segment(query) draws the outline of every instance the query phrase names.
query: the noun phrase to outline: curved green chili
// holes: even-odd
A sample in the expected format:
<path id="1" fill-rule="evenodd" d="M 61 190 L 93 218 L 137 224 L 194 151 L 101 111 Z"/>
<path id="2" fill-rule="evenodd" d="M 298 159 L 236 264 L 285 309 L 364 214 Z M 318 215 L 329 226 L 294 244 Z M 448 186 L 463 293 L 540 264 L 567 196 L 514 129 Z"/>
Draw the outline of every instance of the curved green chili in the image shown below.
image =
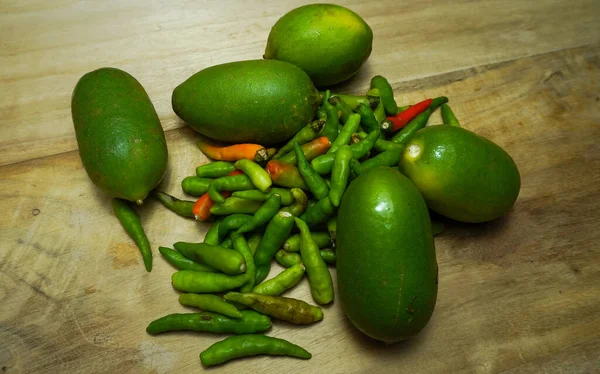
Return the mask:
<path id="1" fill-rule="evenodd" d="M 365 96 L 361 96 L 345 94 L 332 94 L 330 98 L 337 97 L 340 99 L 350 107 L 356 107 L 361 103 L 369 106 L 374 109 L 380 102 L 378 95 L 374 95 L 369 92 Z"/>
<path id="2" fill-rule="evenodd" d="M 314 171 L 305 157 L 303 152 L 299 146 L 295 143 L 294 147 L 297 157 L 298 168 L 300 173 L 309 189 L 316 199 L 320 199 L 326 196 L 329 192 L 329 188 L 322 177 Z"/>
<path id="3" fill-rule="evenodd" d="M 134 241 L 140 250 L 146 270 L 150 272 L 152 268 L 152 254 L 150 244 L 141 224 L 139 217 L 131 205 L 127 201 L 117 198 L 113 198 L 112 203 L 113 212 L 127 233 Z"/>
<path id="4" fill-rule="evenodd" d="M 274 194 L 265 201 L 262 205 L 251 218 L 251 219 L 245 222 L 242 226 L 237 229 L 236 233 L 241 234 L 252 231 L 258 228 L 263 226 L 272 219 L 279 209 L 281 205 L 281 198 L 279 194 Z"/>
<path id="5" fill-rule="evenodd" d="M 369 133 L 366 138 L 359 142 L 350 146 L 356 159 L 360 159 L 365 156 L 369 152 L 381 135 L 381 130 L 378 128 Z M 335 158 L 335 154 L 325 154 L 312 160 L 311 165 L 316 172 L 322 175 L 330 173 L 332 169 Z"/>
<path id="6" fill-rule="evenodd" d="M 398 112 L 398 107 L 396 102 L 394 98 L 394 93 L 392 88 L 390 84 L 387 79 L 381 76 L 377 75 L 371 79 L 370 86 L 371 88 L 375 88 L 379 90 L 379 94 L 381 102 L 385 108 L 385 112 L 389 115 L 396 115 Z"/>
<path id="7" fill-rule="evenodd" d="M 257 190 L 249 190 L 239 191 L 233 192 L 232 196 L 236 197 L 250 200 L 265 201 L 270 197 L 275 194 L 280 195 L 281 199 L 281 205 L 286 206 L 290 205 L 294 202 L 294 198 L 290 190 L 290 189 L 283 188 L 273 187 L 267 193 Z"/>
<path id="8" fill-rule="evenodd" d="M 295 217 L 295 222 L 301 233 L 301 249 L 300 253 L 307 272 L 312 295 L 316 302 L 320 304 L 327 304 L 332 302 L 334 297 L 333 286 L 333 282 L 326 264 L 320 254 L 318 247 L 310 234 L 310 230 L 305 222 Z"/>
<path id="9" fill-rule="evenodd" d="M 213 179 L 209 178 L 204 178 L 192 176 L 188 176 L 182 180 L 181 185 L 182 189 L 186 194 L 194 196 L 201 196 L 205 193 L 208 192 L 208 188 Z"/>
<path id="10" fill-rule="evenodd" d="M 404 148 L 398 148 L 383 152 L 372 158 L 366 161 L 361 164 L 355 164 L 352 168 L 354 172 L 357 176 L 363 173 L 368 170 L 376 167 L 383 166 L 393 167 L 398 165 L 401 159 Z"/>
<path id="11" fill-rule="evenodd" d="M 205 311 L 210 312 L 218 313 L 228 317 L 237 319 L 245 317 L 234 305 L 227 302 L 217 295 L 206 294 L 183 293 L 185 294 L 180 294 L 179 299 L 180 305 L 198 308 Z"/>
<path id="12" fill-rule="evenodd" d="M 177 291 L 193 293 L 215 293 L 227 291 L 238 288 L 247 282 L 248 278 L 247 274 L 243 274 L 232 276 L 226 274 L 220 273 L 199 272 L 187 270 L 180 270 L 172 275 L 172 285 Z"/>
<path id="13" fill-rule="evenodd" d="M 421 129 L 424 128 L 431 114 L 431 109 L 427 109 L 418 115 L 413 119 L 403 128 L 394 135 L 390 140 L 391 141 L 397 144 L 404 144 L 409 141 L 416 132 Z"/>
<path id="14" fill-rule="evenodd" d="M 445 104 L 441 105 L 441 111 L 443 122 L 444 124 L 458 127 L 462 127 L 461 126 L 449 105 Z"/>
<path id="15" fill-rule="evenodd" d="M 339 118 L 338 111 L 328 100 L 324 100 L 323 106 L 327 115 L 326 122 L 323 128 L 319 134 L 328 138 L 331 143 L 336 139 L 338 134 Z"/>
<path id="16" fill-rule="evenodd" d="M 328 232 L 319 232 L 315 231 L 311 232 L 311 236 L 319 248 L 324 248 L 332 245 L 332 240 Z M 295 234 L 286 239 L 283 245 L 283 250 L 290 252 L 300 252 L 300 234 Z"/>
<path id="17" fill-rule="evenodd" d="M 214 313 L 210 312 L 192 313 L 172 314 L 165 316 L 150 323 L 146 329 L 149 334 L 156 334 L 171 331 L 195 331 L 217 333 L 247 334 L 252 333 L 263 332 L 267 330 L 271 327 L 271 320 L 266 316 L 251 310 L 246 310 L 241 312 L 242 318 L 232 318 Z"/>
<path id="18" fill-rule="evenodd" d="M 294 203 L 288 206 L 281 209 L 280 212 L 286 212 L 298 217 L 303 214 L 307 207 L 308 202 L 308 198 L 302 189 L 298 188 L 291 188 L 291 192 L 294 198 Z"/>
<path id="19" fill-rule="evenodd" d="M 448 102 L 448 98 L 444 96 L 433 98 L 431 103 L 429 106 L 429 110 L 430 108 L 431 112 L 435 111 L 437 108 L 444 104 Z"/>
<path id="20" fill-rule="evenodd" d="M 233 163 L 225 161 L 215 161 L 196 167 L 196 173 L 197 177 L 204 178 L 219 178 L 225 176 L 235 170 Z"/>
<path id="21" fill-rule="evenodd" d="M 353 157 L 353 153 L 350 146 L 345 145 L 337 152 L 332 170 L 331 183 L 331 188 L 329 192 L 329 198 L 333 206 L 339 207 L 343 194 L 346 189 L 350 172 L 349 162 Z"/>
<path id="22" fill-rule="evenodd" d="M 278 296 L 271 296 L 247 293 L 230 292 L 224 295 L 225 300 L 237 303 L 253 309 L 260 313 L 285 321 L 297 324 L 308 324 L 322 320 L 323 316 L 322 308 L 311 305 L 301 300 Z"/>
<path id="23" fill-rule="evenodd" d="M 379 128 L 380 127 L 371 109 L 368 105 L 360 104 L 356 107 L 355 111 L 360 115 L 361 119 L 361 125 L 369 132 Z"/>
<path id="24" fill-rule="evenodd" d="M 220 203 L 216 203 L 210 208 L 210 213 L 216 215 L 228 215 L 236 213 L 245 214 L 253 214 L 260 209 L 262 203 L 259 201 L 236 198 L 237 197 L 228 197 L 224 202 Z"/>
<path id="25" fill-rule="evenodd" d="M 303 277 L 305 272 L 305 267 L 301 262 L 288 268 L 281 272 L 277 276 L 265 281 L 254 287 L 251 293 L 270 296 L 278 296 L 287 290 L 295 286 Z"/>
<path id="26" fill-rule="evenodd" d="M 331 146 L 327 153 L 334 153 L 338 151 L 342 146 L 350 143 L 351 137 L 358 129 L 360 122 L 361 117 L 358 113 L 353 113 L 349 115 L 349 116 L 338 136 Z"/>
<path id="27" fill-rule="evenodd" d="M 391 150 L 396 149 L 402 148 L 402 146 L 400 145 L 384 139 L 383 138 L 379 138 L 375 143 L 373 147 L 373 149 L 380 153 L 383 152 Z M 365 139 L 368 135 L 368 134 L 364 132 L 360 132 L 356 134 L 358 135 L 360 139 Z"/>
<path id="28" fill-rule="evenodd" d="M 243 273 L 246 269 L 246 264 L 244 258 L 236 251 L 204 243 L 194 243 L 178 242 L 174 244 L 175 249 L 186 257 L 201 263 L 206 264 L 227 274 L 233 275 Z"/>
<path id="29" fill-rule="evenodd" d="M 220 191 L 233 191 L 248 190 L 255 189 L 256 187 L 251 179 L 248 175 L 244 174 L 235 175 L 222 177 L 216 179 L 210 184 L 208 189 L 208 193 L 211 199 L 216 203 L 222 203 L 226 200 L 220 193 Z"/>
<path id="30" fill-rule="evenodd" d="M 268 274 L 270 270 L 271 261 L 275 253 L 283 244 L 289 235 L 294 225 L 294 216 L 287 212 L 280 211 L 271 220 L 267 226 L 264 234 L 257 248 L 255 259 L 255 264 L 257 269 L 256 278 L 256 284 L 258 284 L 264 280 Z"/>
<path id="31" fill-rule="evenodd" d="M 280 248 L 275 254 L 275 258 L 278 264 L 284 267 L 289 268 L 296 265 L 302 264 L 302 260 L 300 254 L 295 252 L 288 252 Z"/>
<path id="32" fill-rule="evenodd" d="M 345 123 L 353 113 L 352 109 L 343 101 L 338 97 L 334 96 L 328 99 L 328 100 L 330 104 L 336 108 L 336 109 L 340 114 L 340 119 Z"/>
<path id="33" fill-rule="evenodd" d="M 256 335 L 247 335 L 231 336 L 223 340 L 212 345 L 200 354 L 200 358 L 203 365 L 207 367 L 217 365 L 237 358 L 258 355 L 267 355 L 290 356 L 305 359 L 309 359 L 313 356 L 300 346 L 293 344 L 285 340 L 258 334 Z"/>
<path id="34" fill-rule="evenodd" d="M 229 233 L 238 229 L 253 218 L 251 215 L 243 214 L 232 214 L 227 216 L 220 222 L 218 230 L 218 241 L 219 243 L 225 239 Z"/>
<path id="35" fill-rule="evenodd" d="M 308 225 L 308 226 L 312 227 L 325 222 L 336 212 L 336 207 L 332 203 L 329 197 L 325 197 L 317 202 L 314 206 L 309 207 L 306 211 L 301 217 Z"/>
<path id="36" fill-rule="evenodd" d="M 282 147 L 281 147 L 273 157 L 273 159 L 277 159 L 288 153 L 292 151 L 294 142 L 296 142 L 300 145 L 307 143 L 317 138 L 326 121 L 321 119 L 317 119 L 304 127 L 300 130 Z"/>
<path id="37" fill-rule="evenodd" d="M 249 178 L 254 186 L 258 189 L 263 192 L 268 192 L 272 184 L 271 179 L 269 175 L 261 166 L 250 160 L 246 159 L 242 159 L 237 161 L 234 165 L 237 169 L 242 170 Z"/>
<path id="38" fill-rule="evenodd" d="M 251 250 L 248 245 L 246 240 L 242 234 L 234 233 L 232 237 L 233 246 L 236 251 L 241 254 L 245 261 L 246 265 L 246 273 L 248 280 L 240 289 L 241 292 L 250 292 L 254 286 L 255 282 L 256 273 L 256 269 L 253 256 Z"/>
<path id="39" fill-rule="evenodd" d="M 179 215 L 183 217 L 189 218 L 193 218 L 195 217 L 192 211 L 195 201 L 191 201 L 181 200 L 161 191 L 155 190 L 153 192 L 153 196 L 157 198 L 162 204 L 170 210 Z"/>
<path id="40" fill-rule="evenodd" d="M 159 251 L 164 258 L 168 262 L 180 270 L 190 270 L 200 272 L 217 272 L 217 270 L 205 264 L 199 264 L 194 261 L 187 258 L 180 253 L 176 251 L 169 248 L 163 247 L 159 247 Z"/>

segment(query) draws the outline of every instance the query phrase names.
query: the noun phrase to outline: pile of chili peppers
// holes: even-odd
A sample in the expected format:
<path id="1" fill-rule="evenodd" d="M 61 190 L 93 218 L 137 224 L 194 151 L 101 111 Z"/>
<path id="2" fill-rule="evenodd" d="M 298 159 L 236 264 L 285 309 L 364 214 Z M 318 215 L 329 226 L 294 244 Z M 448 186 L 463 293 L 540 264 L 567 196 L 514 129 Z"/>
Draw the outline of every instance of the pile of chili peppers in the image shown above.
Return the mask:
<path id="1" fill-rule="evenodd" d="M 241 144 L 220 146 L 201 139 L 197 144 L 201 151 L 214 161 L 197 167 L 195 176 L 187 177 L 180 183 L 185 194 L 198 197 L 196 201 L 180 200 L 161 191 L 154 191 L 155 197 L 169 209 L 183 217 L 213 223 L 201 243 L 174 243 L 174 249 L 161 247 L 160 252 L 165 259 L 179 270 L 172 275 L 172 286 L 181 293 L 179 300 L 182 305 L 196 307 L 203 311 L 197 313 L 171 314 L 150 323 L 146 332 L 154 334 L 177 330 L 186 330 L 244 335 L 230 337 L 211 346 L 199 355 L 203 364 L 209 366 L 247 355 L 266 354 L 287 355 L 306 359 L 312 357 L 305 349 L 284 340 L 260 335 L 271 327 L 271 318 L 298 324 L 309 324 L 322 320 L 323 312 L 321 307 L 281 295 L 307 276 L 315 304 L 326 305 L 334 300 L 333 284 L 328 265 L 335 265 L 336 212 L 347 186 L 351 180 L 372 167 L 398 165 L 405 145 L 414 133 L 426 125 L 432 112 L 441 106 L 443 122 L 459 126 L 444 96 L 425 100 L 410 106 L 397 107 L 391 86 L 385 78 L 377 76 L 372 79 L 370 89 L 365 96 L 322 93 L 322 104 L 316 118 L 279 149 L 266 148 L 258 144 Z M 273 259 L 287 269 L 266 281 Z"/>

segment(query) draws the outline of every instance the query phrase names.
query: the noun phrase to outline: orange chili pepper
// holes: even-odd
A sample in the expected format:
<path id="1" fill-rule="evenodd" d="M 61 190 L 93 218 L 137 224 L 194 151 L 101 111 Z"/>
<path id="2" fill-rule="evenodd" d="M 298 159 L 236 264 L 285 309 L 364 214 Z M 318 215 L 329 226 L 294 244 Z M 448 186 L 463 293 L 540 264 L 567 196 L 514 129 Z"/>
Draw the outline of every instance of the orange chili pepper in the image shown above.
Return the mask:
<path id="1" fill-rule="evenodd" d="M 289 163 L 279 160 L 272 160 L 267 163 L 266 168 L 265 168 L 274 184 L 285 187 L 292 188 L 300 188 L 304 190 L 309 190 L 297 167 Z"/>
<path id="2" fill-rule="evenodd" d="M 331 145 L 331 143 L 327 137 L 323 136 L 315 139 L 308 143 L 303 144 L 301 148 L 306 158 L 309 162 L 315 158 L 327 152 Z M 295 151 L 291 151 L 279 159 L 279 161 L 283 161 L 293 165 L 297 164 L 296 154 Z"/>
<path id="3" fill-rule="evenodd" d="M 258 162 L 266 161 L 268 158 L 267 150 L 262 146 L 257 144 L 251 144 L 247 143 L 221 147 L 207 142 L 203 140 L 198 140 L 197 143 L 198 148 L 206 155 L 213 160 L 226 161 L 235 161 L 243 159 L 249 159 Z"/>
<path id="4" fill-rule="evenodd" d="M 196 220 L 205 221 L 211 216 L 210 209 L 214 205 L 214 201 L 210 197 L 208 193 L 205 193 L 197 200 L 192 208 L 192 212 Z M 226 176 L 231 176 L 236 175 L 243 174 L 242 170 L 235 170 L 230 173 Z M 221 195 L 225 198 L 229 197 L 232 193 L 228 191 L 221 191 Z"/>

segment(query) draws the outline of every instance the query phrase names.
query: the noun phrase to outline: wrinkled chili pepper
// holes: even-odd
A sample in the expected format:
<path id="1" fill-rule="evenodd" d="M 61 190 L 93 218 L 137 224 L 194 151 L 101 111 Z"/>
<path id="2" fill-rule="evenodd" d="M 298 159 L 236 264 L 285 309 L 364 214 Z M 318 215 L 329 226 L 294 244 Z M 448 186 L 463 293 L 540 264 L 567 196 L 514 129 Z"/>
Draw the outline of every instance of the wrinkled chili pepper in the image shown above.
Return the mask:
<path id="1" fill-rule="evenodd" d="M 317 173 L 313 170 L 305 156 L 299 145 L 295 144 L 294 146 L 297 157 L 297 163 L 298 169 L 308 188 L 315 197 L 315 198 L 320 199 L 324 198 L 329 192 L 329 188 L 324 179 Z"/>
<path id="2" fill-rule="evenodd" d="M 194 214 L 192 210 L 195 203 L 196 202 L 192 201 L 181 200 L 174 197 L 161 191 L 153 190 L 153 195 L 166 207 L 170 210 L 179 215 L 183 217 L 190 218 L 194 218 Z"/>
<path id="3" fill-rule="evenodd" d="M 152 254 L 150 244 L 144 231 L 139 217 L 129 202 L 125 200 L 117 198 L 113 198 L 112 203 L 113 212 L 127 233 L 134 241 L 138 247 L 142 255 L 144 264 L 147 271 L 150 272 L 152 268 Z"/>
<path id="4" fill-rule="evenodd" d="M 247 293 L 230 292 L 224 295 L 225 300 L 237 303 L 253 309 L 260 313 L 285 321 L 297 324 L 310 324 L 322 320 L 323 316 L 322 308 L 311 305 L 301 300 L 278 296 L 271 296 Z"/>
<path id="5" fill-rule="evenodd" d="M 219 146 L 211 144 L 205 140 L 198 140 L 196 144 L 201 151 L 211 159 L 219 161 L 237 161 L 243 159 L 248 159 L 257 162 L 267 161 L 268 154 L 264 146 L 256 144 L 237 144 L 229 146 Z"/>

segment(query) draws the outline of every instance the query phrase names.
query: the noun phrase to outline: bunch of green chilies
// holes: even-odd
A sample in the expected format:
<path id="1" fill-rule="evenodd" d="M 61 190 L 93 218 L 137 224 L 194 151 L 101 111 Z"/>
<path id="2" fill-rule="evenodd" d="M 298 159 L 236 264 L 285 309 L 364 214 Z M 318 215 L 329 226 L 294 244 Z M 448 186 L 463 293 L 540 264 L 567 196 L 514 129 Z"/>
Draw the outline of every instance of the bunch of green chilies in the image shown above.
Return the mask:
<path id="1" fill-rule="evenodd" d="M 183 217 L 214 221 L 201 243 L 177 242 L 172 248 L 159 247 L 160 254 L 178 270 L 172 277 L 172 286 L 181 293 L 178 301 L 183 305 L 202 309 L 197 313 L 172 314 L 151 322 L 146 330 L 151 334 L 180 330 L 237 334 L 213 345 L 199 355 L 204 366 L 212 366 L 240 357 L 260 354 L 285 355 L 306 359 L 312 356 L 306 350 L 285 340 L 261 335 L 271 327 L 271 318 L 298 324 L 309 324 L 322 320 L 323 313 L 320 307 L 296 299 L 280 296 L 293 287 L 307 274 L 313 299 L 318 305 L 330 304 L 334 299 L 333 284 L 327 265 L 335 265 L 336 212 L 348 183 L 368 169 L 380 166 L 394 166 L 398 164 L 405 145 L 414 133 L 425 126 L 432 112 L 441 105 L 443 123 L 460 126 L 444 97 L 428 99 L 411 106 L 397 107 L 392 88 L 385 78 L 376 75 L 371 81 L 370 89 L 365 96 L 333 95 L 328 91 L 322 93 L 322 104 L 314 121 L 303 128 L 286 144 L 277 150 L 254 144 L 242 144 L 222 147 L 200 140 L 198 146 L 213 162 L 197 167 L 195 176 L 187 177 L 180 183 L 185 194 L 200 197 L 195 201 L 180 200 L 161 191 L 154 191 L 154 195 L 164 206 Z M 286 269 L 266 282 L 273 258 Z"/>

